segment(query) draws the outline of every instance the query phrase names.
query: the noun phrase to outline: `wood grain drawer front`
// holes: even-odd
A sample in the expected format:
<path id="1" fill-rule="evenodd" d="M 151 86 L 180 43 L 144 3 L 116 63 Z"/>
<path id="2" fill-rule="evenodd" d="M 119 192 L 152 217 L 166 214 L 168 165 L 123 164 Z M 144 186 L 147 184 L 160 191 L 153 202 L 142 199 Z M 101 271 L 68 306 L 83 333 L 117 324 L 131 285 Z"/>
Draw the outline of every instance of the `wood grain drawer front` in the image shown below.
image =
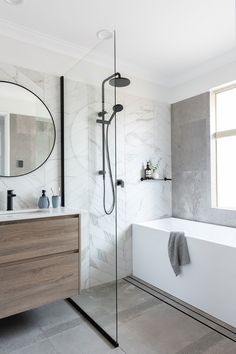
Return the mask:
<path id="1" fill-rule="evenodd" d="M 0 264 L 6 263 L 53 254 L 69 251 L 78 250 L 78 242 L 79 238 L 78 231 L 78 217 L 63 217 L 59 218 L 48 218 L 37 220 L 8 224 L 0 224 Z"/>
<path id="2" fill-rule="evenodd" d="M 62 299 L 78 294 L 78 252 L 61 256 L 50 256 L 43 259 L 10 265 L 4 265 L 0 266 L 0 318 L 3 318 L 13 314 L 19 313 L 57 300 Z"/>

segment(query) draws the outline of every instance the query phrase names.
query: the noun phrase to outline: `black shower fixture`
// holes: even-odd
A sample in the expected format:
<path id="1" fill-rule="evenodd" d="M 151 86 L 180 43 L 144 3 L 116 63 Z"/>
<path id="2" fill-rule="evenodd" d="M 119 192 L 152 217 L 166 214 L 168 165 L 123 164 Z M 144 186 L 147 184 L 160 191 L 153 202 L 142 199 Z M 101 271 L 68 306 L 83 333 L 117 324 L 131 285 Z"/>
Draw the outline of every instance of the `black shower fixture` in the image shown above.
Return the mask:
<path id="1" fill-rule="evenodd" d="M 130 80 L 128 78 L 122 77 L 120 75 L 116 77 L 109 80 L 109 84 L 112 86 L 119 87 L 125 87 L 129 85 L 130 84 Z"/>
<path id="2" fill-rule="evenodd" d="M 109 119 L 110 120 L 105 120 L 105 115 L 108 113 L 105 110 L 105 84 L 108 80 L 111 86 L 116 87 L 127 87 L 130 83 L 130 79 L 123 77 L 117 72 L 103 80 L 102 85 L 102 111 L 97 114 L 102 119 L 97 119 L 97 123 L 102 124 L 102 170 L 99 171 L 99 174 L 103 176 L 103 207 L 106 214 L 109 215 L 113 212 L 115 205 L 116 198 L 115 193 L 115 188 L 112 173 L 110 158 L 109 145 L 108 141 L 109 127 L 113 119 L 116 115 L 116 113 L 123 111 L 123 105 L 119 104 L 115 104 L 113 107 L 113 111 Z M 111 185 L 112 193 L 112 203 L 110 209 L 107 209 L 106 204 L 106 159 L 107 161 L 108 173 Z"/>
<path id="3" fill-rule="evenodd" d="M 111 115 L 109 120 L 97 119 L 97 121 L 95 122 L 105 124 L 110 124 L 116 114 L 117 113 L 122 111 L 123 110 L 123 106 L 121 104 L 117 104 L 113 106 L 113 111 L 112 115 Z M 101 117 L 106 114 L 108 113 L 105 110 L 104 112 L 100 112 L 99 111 L 98 116 Z"/>
<path id="4" fill-rule="evenodd" d="M 123 106 L 121 104 L 117 104 L 113 106 L 113 112 L 108 122 L 110 124 L 116 114 L 117 113 L 122 111 L 123 110 Z"/>
<path id="5" fill-rule="evenodd" d="M 119 104 L 117 104 L 113 106 L 113 110 L 115 113 L 120 112 L 123 110 L 123 105 Z"/>

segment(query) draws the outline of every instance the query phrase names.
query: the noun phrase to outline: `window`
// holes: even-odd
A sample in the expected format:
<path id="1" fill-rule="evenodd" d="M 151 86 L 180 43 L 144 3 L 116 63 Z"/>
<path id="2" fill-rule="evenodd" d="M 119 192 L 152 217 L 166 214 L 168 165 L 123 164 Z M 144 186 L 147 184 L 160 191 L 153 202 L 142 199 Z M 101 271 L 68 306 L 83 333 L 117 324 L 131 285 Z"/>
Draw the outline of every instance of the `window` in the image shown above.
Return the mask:
<path id="1" fill-rule="evenodd" d="M 236 85 L 232 86 L 232 85 L 214 92 L 214 116 L 212 122 L 212 171 L 213 203 L 215 207 L 226 209 L 236 209 Z"/>

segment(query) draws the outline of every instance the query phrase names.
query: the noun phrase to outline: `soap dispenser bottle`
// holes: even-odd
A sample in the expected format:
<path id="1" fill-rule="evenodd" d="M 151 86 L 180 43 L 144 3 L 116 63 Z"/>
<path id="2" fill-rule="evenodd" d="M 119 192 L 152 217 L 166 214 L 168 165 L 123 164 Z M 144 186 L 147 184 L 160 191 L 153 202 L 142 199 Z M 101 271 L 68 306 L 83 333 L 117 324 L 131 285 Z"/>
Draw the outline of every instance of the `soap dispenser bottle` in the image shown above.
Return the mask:
<path id="1" fill-rule="evenodd" d="M 151 163 L 152 162 L 148 161 L 147 164 L 145 171 L 145 179 L 150 179 L 152 178 L 152 174 Z"/>
<path id="2" fill-rule="evenodd" d="M 42 195 L 39 199 L 38 206 L 40 209 L 44 209 L 49 208 L 50 204 L 49 198 L 46 195 L 46 190 L 42 190 Z"/>

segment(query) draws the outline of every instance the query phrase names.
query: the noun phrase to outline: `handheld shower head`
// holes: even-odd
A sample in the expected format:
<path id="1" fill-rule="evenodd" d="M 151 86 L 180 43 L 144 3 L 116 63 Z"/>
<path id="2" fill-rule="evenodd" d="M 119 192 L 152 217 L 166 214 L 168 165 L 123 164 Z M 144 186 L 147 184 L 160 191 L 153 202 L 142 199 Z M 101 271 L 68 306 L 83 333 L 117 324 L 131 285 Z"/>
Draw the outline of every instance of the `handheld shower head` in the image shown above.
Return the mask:
<path id="1" fill-rule="evenodd" d="M 113 106 L 113 110 L 115 113 L 120 112 L 123 110 L 123 106 L 121 104 L 117 104 Z"/>
<path id="2" fill-rule="evenodd" d="M 121 104 L 117 104 L 113 106 L 113 112 L 109 120 L 109 124 L 110 124 L 116 114 L 117 113 L 122 111 L 123 110 L 123 106 Z"/>

